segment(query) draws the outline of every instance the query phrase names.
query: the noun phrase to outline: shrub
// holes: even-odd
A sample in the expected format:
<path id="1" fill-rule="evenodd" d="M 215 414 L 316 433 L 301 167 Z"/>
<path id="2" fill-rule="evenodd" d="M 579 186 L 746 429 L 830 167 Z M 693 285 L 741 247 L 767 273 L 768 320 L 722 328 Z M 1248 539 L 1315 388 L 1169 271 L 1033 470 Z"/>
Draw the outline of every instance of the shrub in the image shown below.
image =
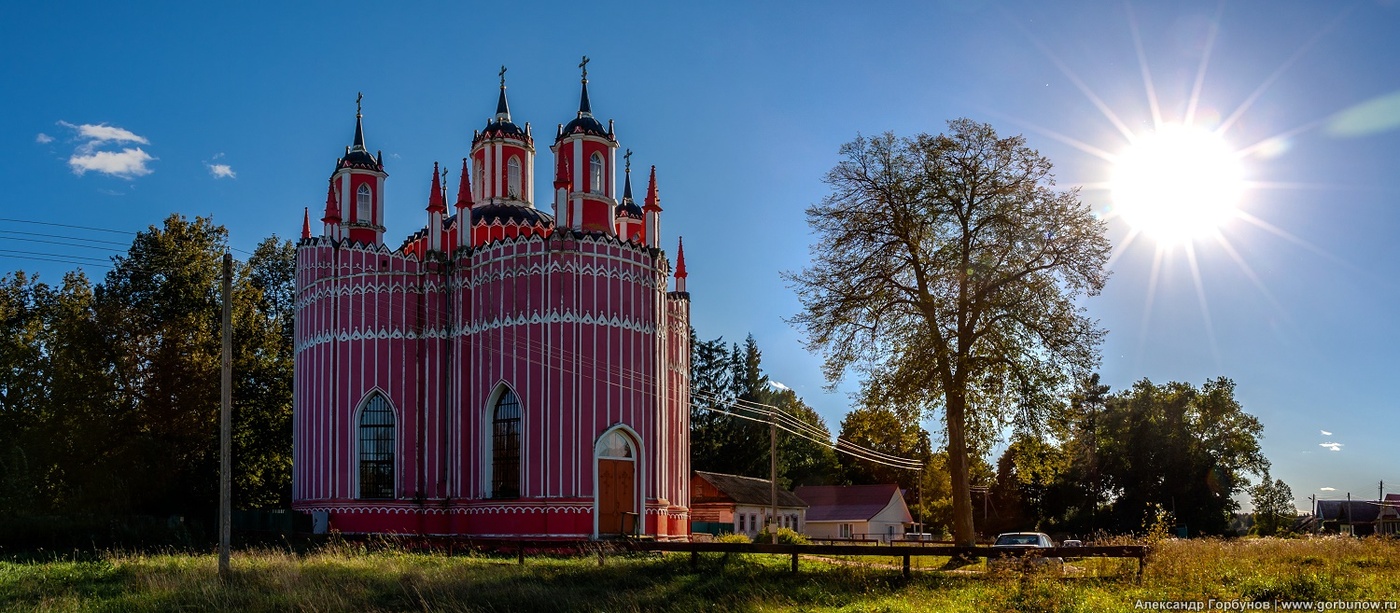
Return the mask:
<path id="1" fill-rule="evenodd" d="M 789 528 L 784 527 L 778 529 L 777 534 L 778 540 L 778 544 L 787 545 L 803 545 L 810 544 L 810 540 L 806 536 L 795 531 Z M 772 543 L 772 538 L 770 533 L 766 530 L 758 535 L 753 542 L 762 543 Z"/>

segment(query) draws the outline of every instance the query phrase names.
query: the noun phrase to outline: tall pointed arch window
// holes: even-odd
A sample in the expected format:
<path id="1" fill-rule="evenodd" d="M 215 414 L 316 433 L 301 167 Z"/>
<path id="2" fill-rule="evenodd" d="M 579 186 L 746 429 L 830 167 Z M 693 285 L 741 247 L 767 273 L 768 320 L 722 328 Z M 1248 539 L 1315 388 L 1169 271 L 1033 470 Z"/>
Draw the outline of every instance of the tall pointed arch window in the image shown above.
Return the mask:
<path id="1" fill-rule="evenodd" d="M 603 184 L 604 176 L 604 161 L 602 155 L 595 152 L 590 159 L 590 192 L 597 194 L 605 193 Z"/>
<path id="2" fill-rule="evenodd" d="M 521 164 L 518 156 L 512 156 L 509 160 L 507 165 L 508 169 L 508 197 L 521 199 L 523 193 L 521 188 L 522 184 Z"/>
<path id="3" fill-rule="evenodd" d="M 485 169 L 484 162 L 478 159 L 475 163 L 474 192 L 474 199 L 478 201 L 486 199 L 485 188 Z"/>
<path id="4" fill-rule="evenodd" d="M 371 191 L 367 184 L 361 184 L 357 191 L 356 198 L 357 208 L 356 221 L 363 223 L 368 223 L 372 222 L 372 202 Z"/>
<path id="5" fill-rule="evenodd" d="M 497 498 L 519 498 L 520 490 L 521 410 L 519 400 L 511 390 L 505 389 L 495 405 L 492 415 L 493 432 L 492 445 L 492 497 Z"/>
<path id="6" fill-rule="evenodd" d="M 372 499 L 394 498 L 394 458 L 395 418 L 387 399 L 381 394 L 376 393 L 366 404 L 360 414 L 358 427 L 359 453 L 359 498 Z"/>

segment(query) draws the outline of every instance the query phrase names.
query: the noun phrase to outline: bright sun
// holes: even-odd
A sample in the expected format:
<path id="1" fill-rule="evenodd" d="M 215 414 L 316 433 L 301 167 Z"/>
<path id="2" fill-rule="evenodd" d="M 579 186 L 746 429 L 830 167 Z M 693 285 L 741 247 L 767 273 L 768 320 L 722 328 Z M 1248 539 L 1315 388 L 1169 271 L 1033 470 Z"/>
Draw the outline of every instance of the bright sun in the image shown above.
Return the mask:
<path id="1" fill-rule="evenodd" d="M 1141 135 L 1117 158 L 1111 185 L 1114 209 L 1132 228 L 1151 236 L 1161 243 L 1176 244 L 1211 233 L 1236 214 L 1236 206 L 1244 186 L 1238 155 L 1215 133 L 1196 127 L 1166 123 L 1153 132 Z"/>

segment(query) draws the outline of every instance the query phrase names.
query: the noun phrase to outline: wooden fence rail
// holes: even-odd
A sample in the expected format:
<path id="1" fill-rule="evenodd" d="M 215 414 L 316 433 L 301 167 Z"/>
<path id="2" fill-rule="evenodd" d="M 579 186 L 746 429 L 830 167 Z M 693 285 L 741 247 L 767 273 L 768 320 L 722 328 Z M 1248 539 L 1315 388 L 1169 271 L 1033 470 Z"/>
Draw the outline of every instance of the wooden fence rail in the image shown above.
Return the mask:
<path id="1" fill-rule="evenodd" d="M 939 556 L 968 559 L 1013 557 L 1018 558 L 1137 558 L 1139 578 L 1146 566 L 1147 546 L 1114 546 L 1064 547 L 1011 550 L 986 547 L 933 546 L 921 545 L 792 545 L 757 543 L 687 542 L 643 542 L 631 542 L 627 548 L 639 551 L 678 552 L 690 552 L 693 566 L 698 562 L 699 553 L 745 553 L 791 555 L 792 572 L 797 572 L 799 555 L 808 555 L 902 557 L 904 577 L 911 575 L 910 561 L 912 556 Z"/>

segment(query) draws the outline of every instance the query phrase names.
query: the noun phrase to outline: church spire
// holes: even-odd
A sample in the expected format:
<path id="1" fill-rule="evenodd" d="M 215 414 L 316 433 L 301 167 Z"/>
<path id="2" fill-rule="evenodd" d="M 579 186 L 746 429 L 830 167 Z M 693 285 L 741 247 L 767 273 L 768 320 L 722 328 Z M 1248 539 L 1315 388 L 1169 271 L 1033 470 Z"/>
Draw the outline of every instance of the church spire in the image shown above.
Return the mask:
<path id="1" fill-rule="evenodd" d="M 362 119 L 362 106 L 363 92 L 358 92 L 357 99 L 356 126 L 351 148 L 352 150 L 367 151 L 363 134 Z"/>
<path id="2" fill-rule="evenodd" d="M 510 122 L 510 113 L 506 93 L 505 74 L 508 70 L 503 64 L 499 70 L 500 84 L 500 90 L 496 112 L 496 121 Z"/>
<path id="3" fill-rule="evenodd" d="M 591 108 L 587 87 L 588 82 L 587 75 L 587 69 L 586 67 L 590 60 L 587 56 L 583 56 L 579 66 L 582 72 L 581 81 L 582 85 L 581 90 L 580 107 L 579 105 L 578 117 L 592 117 Z"/>
<path id="4" fill-rule="evenodd" d="M 304 216 L 301 235 L 301 239 L 308 239 L 311 237 L 309 219 L 309 207 L 304 207 Z"/>

